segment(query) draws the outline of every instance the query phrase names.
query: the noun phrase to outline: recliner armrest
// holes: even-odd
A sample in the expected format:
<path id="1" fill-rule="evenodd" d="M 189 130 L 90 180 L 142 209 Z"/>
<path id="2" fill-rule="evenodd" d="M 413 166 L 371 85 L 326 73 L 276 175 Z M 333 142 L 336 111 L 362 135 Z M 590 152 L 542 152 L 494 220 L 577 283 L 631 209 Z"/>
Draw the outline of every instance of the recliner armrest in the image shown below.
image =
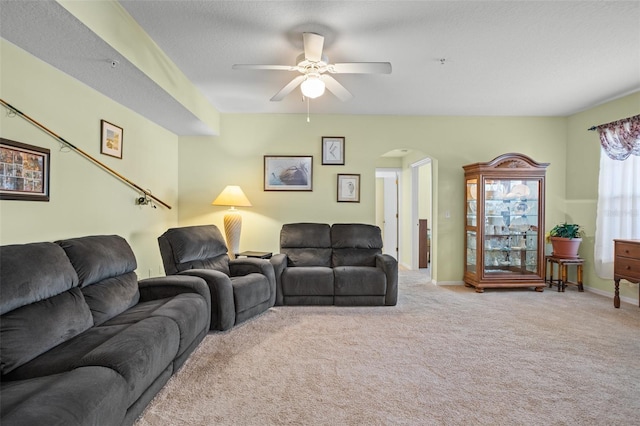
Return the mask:
<path id="1" fill-rule="evenodd" d="M 276 276 L 272 264 L 270 260 L 253 258 L 241 258 L 228 261 L 231 277 L 247 275 L 251 273 L 258 273 L 264 275 L 268 279 L 270 290 L 269 306 L 274 306 L 276 299 Z"/>
<path id="2" fill-rule="evenodd" d="M 273 255 L 269 261 L 272 265 L 274 270 L 276 286 L 276 296 L 275 305 L 280 306 L 284 304 L 284 300 L 282 288 L 282 284 L 281 277 L 284 270 L 288 265 L 288 260 L 287 255 L 281 253 Z"/>
<path id="3" fill-rule="evenodd" d="M 397 304 L 398 288 L 398 264 L 395 258 L 386 254 L 376 254 L 376 267 L 382 269 L 385 274 L 387 281 L 387 289 L 385 299 L 385 305 L 389 306 L 393 306 Z"/>
<path id="4" fill-rule="evenodd" d="M 209 289 L 211 297 L 211 312 L 210 329 L 223 331 L 231 328 L 235 323 L 235 308 L 232 284 L 230 278 L 224 273 L 216 270 L 202 269 L 190 269 L 179 272 L 177 276 L 194 276 L 204 279 Z"/>

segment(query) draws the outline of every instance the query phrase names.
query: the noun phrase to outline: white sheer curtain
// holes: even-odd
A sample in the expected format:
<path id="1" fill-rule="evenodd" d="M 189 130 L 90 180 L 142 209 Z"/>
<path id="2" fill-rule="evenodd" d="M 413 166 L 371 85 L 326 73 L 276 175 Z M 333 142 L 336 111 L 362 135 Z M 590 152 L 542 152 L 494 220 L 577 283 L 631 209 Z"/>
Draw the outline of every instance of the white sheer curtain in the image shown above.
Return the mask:
<path id="1" fill-rule="evenodd" d="M 614 246 L 613 239 L 640 239 L 640 115 L 626 119 L 596 127 L 600 135 L 602 148 L 601 153 L 598 198 L 594 255 L 596 274 L 603 279 L 613 279 Z"/>

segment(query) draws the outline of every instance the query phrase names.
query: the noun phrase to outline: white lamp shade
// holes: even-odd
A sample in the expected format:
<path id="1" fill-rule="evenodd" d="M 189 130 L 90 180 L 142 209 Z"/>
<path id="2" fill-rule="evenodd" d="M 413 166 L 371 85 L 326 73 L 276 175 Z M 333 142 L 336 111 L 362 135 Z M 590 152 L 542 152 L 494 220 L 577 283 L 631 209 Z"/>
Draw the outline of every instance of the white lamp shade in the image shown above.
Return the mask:
<path id="1" fill-rule="evenodd" d="M 324 93 L 325 89 L 325 84 L 319 77 L 319 75 L 309 74 L 306 79 L 302 82 L 301 86 L 301 90 L 304 96 L 312 99 L 316 98 L 320 96 Z"/>
<path id="2" fill-rule="evenodd" d="M 224 189 L 212 203 L 213 205 L 228 206 L 248 207 L 252 206 L 252 205 L 240 187 L 233 185 L 228 185 Z"/>

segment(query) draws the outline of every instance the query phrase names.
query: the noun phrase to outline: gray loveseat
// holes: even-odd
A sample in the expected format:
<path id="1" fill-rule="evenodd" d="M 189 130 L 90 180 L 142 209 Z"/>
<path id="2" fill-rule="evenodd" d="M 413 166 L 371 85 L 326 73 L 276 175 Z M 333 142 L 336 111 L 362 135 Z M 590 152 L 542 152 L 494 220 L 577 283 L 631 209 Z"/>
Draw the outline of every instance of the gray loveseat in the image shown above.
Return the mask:
<path id="1" fill-rule="evenodd" d="M 277 287 L 276 305 L 396 305 L 398 292 L 398 268 L 396 259 L 389 255 L 382 254 L 382 240 L 380 228 L 374 225 L 362 224 L 335 224 L 331 225 L 319 223 L 295 223 L 283 225 L 280 236 L 280 253 L 272 258 L 275 267 Z"/>
<path id="2" fill-rule="evenodd" d="M 24 425 L 130 425 L 208 333 L 210 319 L 210 295 L 205 282 L 197 277 L 177 276 L 137 280 L 135 256 L 124 238 L 113 235 L 84 237 L 60 241 L 0 246 L 0 374 L 0 422 L 3 426 Z"/>
<path id="3" fill-rule="evenodd" d="M 273 268 L 269 260 L 252 258 L 229 259 L 225 240 L 216 225 L 202 225 L 169 229 L 158 238 L 159 246 L 166 275 L 174 274 L 196 276 L 204 279 L 210 288 L 212 311 L 210 329 L 215 330 L 226 330 L 265 311 L 274 305 L 276 297 L 276 281 Z"/>

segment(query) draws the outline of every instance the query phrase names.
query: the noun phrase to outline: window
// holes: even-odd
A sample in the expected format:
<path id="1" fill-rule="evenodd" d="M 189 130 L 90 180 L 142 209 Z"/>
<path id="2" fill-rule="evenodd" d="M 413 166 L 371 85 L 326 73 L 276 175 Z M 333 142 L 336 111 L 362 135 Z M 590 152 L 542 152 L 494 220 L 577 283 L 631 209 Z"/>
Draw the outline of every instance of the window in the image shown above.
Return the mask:
<path id="1" fill-rule="evenodd" d="M 601 153 L 594 255 L 596 274 L 603 279 L 613 279 L 614 246 L 613 239 L 640 239 L 640 115 L 631 118 L 595 127 L 599 131 L 602 148 Z"/>

